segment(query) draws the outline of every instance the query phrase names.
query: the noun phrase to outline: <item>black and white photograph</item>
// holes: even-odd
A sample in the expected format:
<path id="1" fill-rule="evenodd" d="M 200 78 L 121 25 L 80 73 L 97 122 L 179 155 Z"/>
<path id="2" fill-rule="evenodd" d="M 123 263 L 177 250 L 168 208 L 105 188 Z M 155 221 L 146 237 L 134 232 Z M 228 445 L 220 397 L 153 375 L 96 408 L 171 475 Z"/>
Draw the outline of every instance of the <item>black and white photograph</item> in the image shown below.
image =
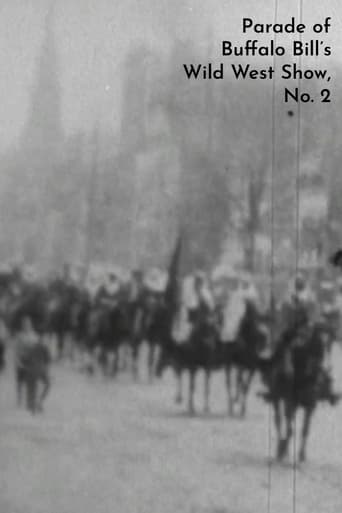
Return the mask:
<path id="1" fill-rule="evenodd" d="M 0 0 L 0 513 L 338 513 L 342 506 L 342 2 L 334 0 Z"/>

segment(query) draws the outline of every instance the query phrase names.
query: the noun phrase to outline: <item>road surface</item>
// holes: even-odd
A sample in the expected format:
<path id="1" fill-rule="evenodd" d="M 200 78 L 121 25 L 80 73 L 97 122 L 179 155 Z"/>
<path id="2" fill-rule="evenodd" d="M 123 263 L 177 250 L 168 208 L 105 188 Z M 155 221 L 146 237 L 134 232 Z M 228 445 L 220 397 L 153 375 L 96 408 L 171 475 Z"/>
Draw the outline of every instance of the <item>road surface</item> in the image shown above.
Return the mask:
<path id="1" fill-rule="evenodd" d="M 198 379 L 196 401 L 199 415 L 191 419 L 184 412 L 184 408 L 174 404 L 175 383 L 170 371 L 159 381 L 149 385 L 143 375 L 140 383 L 133 383 L 129 375 L 122 374 L 116 382 L 105 380 L 98 375 L 88 377 L 75 370 L 69 362 L 53 366 L 53 386 L 43 414 L 35 416 L 16 408 L 12 368 L 8 368 L 0 381 L 0 513 L 290 513 L 295 509 L 296 513 L 336 513 L 342 510 L 342 404 L 335 408 L 323 406 L 316 412 L 308 447 L 308 462 L 294 473 L 292 464 L 276 465 L 268 458 L 270 441 L 274 452 L 273 420 L 267 406 L 255 395 L 259 385 L 255 383 L 249 399 L 248 414 L 244 421 L 226 417 L 226 400 L 223 375 L 215 375 L 211 393 L 211 415 L 202 416 L 202 375 Z M 337 383 L 342 389 L 342 355 L 338 349 L 334 358 Z"/>

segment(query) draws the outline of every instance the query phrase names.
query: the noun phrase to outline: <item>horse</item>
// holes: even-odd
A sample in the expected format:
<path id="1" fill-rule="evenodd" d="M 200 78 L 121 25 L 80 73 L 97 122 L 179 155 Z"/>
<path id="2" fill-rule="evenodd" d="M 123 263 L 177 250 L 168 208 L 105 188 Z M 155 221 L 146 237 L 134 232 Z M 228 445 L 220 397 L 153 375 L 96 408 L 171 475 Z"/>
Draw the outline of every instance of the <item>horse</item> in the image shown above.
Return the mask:
<path id="1" fill-rule="evenodd" d="M 85 353 L 92 351 L 88 346 L 89 336 L 88 338 L 89 319 L 92 306 L 89 294 L 84 290 L 79 290 L 77 296 L 75 297 L 72 305 L 70 314 L 71 318 L 71 336 L 77 350 L 83 357 Z"/>
<path id="2" fill-rule="evenodd" d="M 45 333 L 47 318 L 47 313 L 46 306 L 47 298 L 46 289 L 41 284 L 35 283 L 30 283 L 28 284 L 23 284 L 19 294 L 11 298 L 5 317 L 5 323 L 7 328 L 12 335 L 14 335 L 21 329 L 22 318 L 29 317 L 36 332 L 40 335 Z"/>
<path id="3" fill-rule="evenodd" d="M 329 336 L 330 337 L 329 329 L 324 322 L 316 322 L 312 327 L 290 332 L 288 338 L 282 346 L 282 350 L 275 351 L 271 357 L 260 362 L 260 369 L 268 391 L 265 395 L 267 400 L 272 405 L 274 412 L 274 418 L 277 435 L 277 446 L 276 457 L 278 461 L 282 461 L 288 454 L 289 445 L 293 432 L 293 426 L 297 412 L 301 407 L 304 412 L 303 422 L 301 431 L 298 458 L 300 462 L 305 462 L 308 436 L 313 415 L 318 403 L 326 394 L 326 390 L 329 385 L 329 377 L 325 370 L 330 348 Z"/>
<path id="4" fill-rule="evenodd" d="M 132 370 L 134 379 L 138 379 L 138 361 L 141 347 L 144 341 L 147 345 L 147 370 L 149 382 L 152 383 L 155 373 L 158 350 L 162 344 L 168 330 L 165 329 L 168 324 L 169 313 L 163 297 L 160 293 L 145 290 L 138 301 L 134 303 L 127 302 L 127 309 L 129 329 L 128 340 L 131 348 L 132 362 Z"/>
<path id="5" fill-rule="evenodd" d="M 88 314 L 87 327 L 87 344 L 89 348 L 99 349 L 99 361 L 104 375 L 113 377 L 117 376 L 119 359 L 119 348 L 126 339 L 128 332 L 128 320 L 125 305 L 121 303 L 119 298 L 114 302 L 107 305 L 93 305 Z"/>
<path id="6" fill-rule="evenodd" d="M 209 414 L 210 408 L 210 380 L 212 371 L 224 368 L 226 361 L 224 347 L 220 342 L 216 316 L 213 312 L 202 318 L 200 323 L 193 329 L 189 337 L 186 341 L 180 343 L 175 340 L 172 334 L 172 329 L 169 323 L 165 322 L 164 334 L 161 338 L 163 342 L 160 353 L 156 371 L 157 376 L 160 377 L 166 368 L 171 366 L 175 372 L 177 381 L 176 403 L 180 403 L 183 399 L 182 388 L 182 376 L 184 371 L 189 371 L 189 377 L 188 411 L 192 416 L 195 412 L 194 403 L 194 397 L 197 371 L 203 370 L 205 378 L 204 391 L 204 412 Z"/>
<path id="7" fill-rule="evenodd" d="M 268 317 L 260 314 L 252 301 L 246 299 L 245 304 L 245 309 L 240 322 L 235 340 L 225 345 L 225 363 L 226 382 L 228 397 L 228 410 L 231 417 L 234 413 L 234 406 L 237 404 L 240 408 L 240 417 L 244 417 L 246 413 L 247 397 L 253 378 L 258 368 L 260 353 L 264 350 L 267 343 L 269 331 L 268 324 Z M 237 371 L 235 374 L 236 380 L 233 384 L 233 370 Z M 235 394 L 232 393 L 233 385 L 235 385 Z"/>
<path id="8" fill-rule="evenodd" d="M 65 342 L 67 335 L 72 335 L 74 324 L 74 309 L 78 299 L 79 293 L 77 287 L 72 284 L 70 284 L 61 279 L 59 279 L 49 284 L 47 289 L 46 298 L 46 304 L 45 308 L 46 312 L 46 324 L 45 329 L 47 333 L 55 335 L 57 339 L 58 360 L 62 359 L 64 351 Z"/>
<path id="9" fill-rule="evenodd" d="M 189 384 L 188 409 L 190 413 L 194 413 L 194 398 L 196 375 L 199 370 L 203 370 L 205 379 L 204 384 L 204 410 L 207 414 L 210 410 L 210 380 L 212 371 L 225 370 L 228 399 L 228 413 L 232 416 L 234 403 L 240 402 L 240 415 L 244 417 L 246 410 L 246 400 L 252 379 L 258 367 L 259 360 L 258 356 L 260 351 L 264 348 L 267 338 L 265 330 L 260 328 L 260 323 L 265 320 L 260 316 L 252 303 L 247 301 L 245 311 L 241 319 L 237 337 L 232 343 L 225 343 L 221 340 L 219 314 L 215 310 L 202 318 L 201 322 L 192 331 L 188 339 L 181 343 L 177 343 L 172 335 L 172 331 L 164 332 L 163 337 L 164 343 L 161 347 L 161 353 L 156 372 L 160 376 L 166 367 L 171 366 L 175 371 L 177 382 L 176 403 L 182 402 L 183 398 L 182 389 L 182 375 L 184 371 L 189 371 Z M 236 392 L 235 398 L 232 393 L 232 372 L 234 368 L 236 372 L 237 380 L 235 384 Z"/>

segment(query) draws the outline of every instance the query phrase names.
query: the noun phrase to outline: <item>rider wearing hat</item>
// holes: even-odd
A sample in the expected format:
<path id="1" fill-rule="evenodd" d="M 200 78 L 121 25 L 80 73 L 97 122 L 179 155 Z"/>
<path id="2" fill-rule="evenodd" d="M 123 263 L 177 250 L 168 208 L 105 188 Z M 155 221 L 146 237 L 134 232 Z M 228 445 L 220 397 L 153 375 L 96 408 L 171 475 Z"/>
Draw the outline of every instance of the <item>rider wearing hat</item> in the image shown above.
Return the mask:
<path id="1" fill-rule="evenodd" d="M 284 335 L 289 335 L 301 333 L 306 330 L 314 316 L 314 298 L 309 288 L 303 275 L 301 274 L 297 274 L 286 298 L 283 305 L 282 312 L 282 316 L 284 331 Z"/>
<path id="2" fill-rule="evenodd" d="M 330 335 L 332 340 L 336 340 L 338 329 L 339 314 L 336 294 L 334 284 L 329 280 L 323 280 L 319 286 L 319 310 L 320 318 L 326 325 L 329 329 Z"/>
<path id="3" fill-rule="evenodd" d="M 294 343 L 306 336 L 311 319 L 313 309 L 312 304 L 312 298 L 307 286 L 304 276 L 298 273 L 290 286 L 289 290 L 281 309 L 280 337 L 275 350 L 275 359 L 283 362 L 286 369 L 290 369 L 292 365 L 291 362 L 290 351 Z"/>
<path id="4" fill-rule="evenodd" d="M 119 291 L 120 291 L 120 282 L 117 275 L 112 271 L 108 273 L 107 278 L 103 285 L 99 289 L 96 295 L 95 299 L 95 303 L 99 306 L 106 307 L 106 308 L 114 306 L 117 304 Z"/>
<path id="5" fill-rule="evenodd" d="M 188 310 L 188 317 L 192 327 L 192 340 L 198 339 L 204 340 L 202 339 L 211 334 L 213 325 L 215 324 L 216 316 L 215 306 L 213 296 L 207 278 L 203 272 L 197 271 L 193 277 L 193 301 Z"/>
<path id="6" fill-rule="evenodd" d="M 147 340 L 151 343 L 159 342 L 165 331 L 167 324 L 167 319 L 168 311 L 164 300 L 164 296 L 167 284 L 167 274 L 157 268 L 153 268 L 145 275 L 144 286 L 145 291 L 144 298 L 144 306 L 142 322 L 143 330 Z"/>
<path id="7" fill-rule="evenodd" d="M 318 317 L 313 295 L 309 289 L 303 275 L 297 275 L 286 301 L 283 306 L 283 320 L 284 324 L 283 333 L 276 351 L 276 357 L 280 357 L 283 362 L 285 370 L 290 371 L 292 368 L 292 351 L 298 347 L 312 336 L 312 329 L 314 325 L 317 332 L 317 329 L 322 331 L 322 324 L 324 320 L 322 316 Z M 327 400 L 334 404 L 340 395 L 333 392 L 332 379 L 329 370 L 322 367 L 320 370 L 320 380 L 322 384 L 318 390 L 318 395 L 321 400 Z"/>

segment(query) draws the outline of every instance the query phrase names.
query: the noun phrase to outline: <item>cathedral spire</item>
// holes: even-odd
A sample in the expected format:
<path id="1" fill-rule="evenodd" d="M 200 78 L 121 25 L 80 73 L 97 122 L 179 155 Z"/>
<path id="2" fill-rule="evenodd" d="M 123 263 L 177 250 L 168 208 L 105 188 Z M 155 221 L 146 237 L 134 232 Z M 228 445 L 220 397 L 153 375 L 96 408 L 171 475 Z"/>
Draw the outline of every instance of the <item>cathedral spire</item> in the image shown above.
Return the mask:
<path id="1" fill-rule="evenodd" d="M 61 117 L 61 91 L 58 68 L 58 58 L 54 32 L 55 10 L 52 2 L 43 22 L 44 32 L 33 79 L 29 108 L 26 123 L 20 138 L 19 147 L 21 158 L 21 185 L 25 190 L 25 199 L 31 212 L 30 219 L 23 219 L 23 223 L 28 223 L 28 227 L 22 231 L 29 234 L 28 243 L 23 242 L 23 253 L 26 260 L 35 260 L 50 261 L 54 246 L 53 239 L 58 237 L 58 228 L 62 215 L 50 207 L 57 203 L 58 194 L 63 184 L 61 155 L 64 154 L 61 150 L 65 141 Z"/>
<path id="2" fill-rule="evenodd" d="M 37 63 L 36 73 L 33 82 L 31 100 L 26 125 L 22 134 L 22 144 L 32 152 L 39 150 L 40 154 L 44 155 L 44 147 L 50 154 L 53 147 L 61 141 L 63 136 L 61 117 L 61 91 L 58 74 L 58 62 L 54 32 L 55 8 L 52 1 L 45 17 L 44 30 L 44 35 Z"/>

